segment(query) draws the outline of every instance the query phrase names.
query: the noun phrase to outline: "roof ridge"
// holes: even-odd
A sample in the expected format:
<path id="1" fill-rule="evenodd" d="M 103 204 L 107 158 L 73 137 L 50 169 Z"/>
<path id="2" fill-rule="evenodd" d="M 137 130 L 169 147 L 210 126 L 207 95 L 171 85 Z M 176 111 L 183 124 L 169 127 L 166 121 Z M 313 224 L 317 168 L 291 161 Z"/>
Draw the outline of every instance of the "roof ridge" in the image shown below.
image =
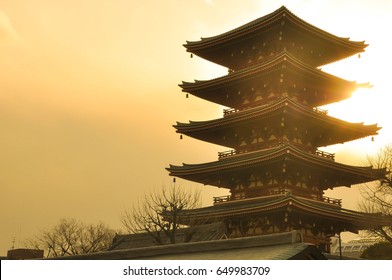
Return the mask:
<path id="1" fill-rule="evenodd" d="M 295 14 L 283 5 L 276 10 L 266 15 L 262 16 L 240 26 L 230 30 L 217 35 L 206 37 L 202 37 L 197 41 L 186 41 L 186 44 L 183 44 L 184 47 L 195 47 L 199 45 L 207 44 L 208 42 L 217 41 L 222 41 L 226 40 L 231 37 L 236 37 L 236 35 L 244 30 L 250 32 L 252 28 L 258 25 L 269 25 L 277 20 L 282 18 L 286 18 L 291 19 L 300 23 L 303 27 L 311 32 L 316 33 L 320 33 L 328 38 L 332 38 L 339 41 L 344 44 L 348 44 L 355 45 L 362 44 L 366 47 L 365 41 L 350 41 L 350 37 L 342 37 L 335 35 L 320 28 L 304 20 L 300 17 Z M 286 15 L 287 12 L 288 18 Z M 188 50 L 186 51 L 193 52 Z"/>

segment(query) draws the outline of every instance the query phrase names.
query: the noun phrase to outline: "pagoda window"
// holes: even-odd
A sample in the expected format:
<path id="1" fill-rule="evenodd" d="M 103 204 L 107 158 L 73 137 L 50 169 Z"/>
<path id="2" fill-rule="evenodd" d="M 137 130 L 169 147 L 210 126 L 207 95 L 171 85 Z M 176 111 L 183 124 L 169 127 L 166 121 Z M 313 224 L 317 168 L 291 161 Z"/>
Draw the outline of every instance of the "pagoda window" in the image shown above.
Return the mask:
<path id="1" fill-rule="evenodd" d="M 258 94 L 258 92 L 256 92 L 255 97 L 255 101 L 258 101 L 263 99 L 262 95 L 260 94 L 262 93 Z"/>
<path id="2" fill-rule="evenodd" d="M 263 142 L 263 141 L 260 136 L 256 135 L 255 135 L 253 139 L 252 145 L 253 144 L 258 144 Z"/>
<path id="3" fill-rule="evenodd" d="M 301 182 L 301 186 L 302 188 L 306 188 L 307 190 L 308 186 L 306 180 L 302 179 Z"/>
<path id="4" fill-rule="evenodd" d="M 263 187 L 264 185 L 261 179 L 260 177 L 260 179 L 256 181 L 256 187 Z"/>
<path id="5" fill-rule="evenodd" d="M 252 188 L 257 186 L 257 179 L 255 175 L 253 174 L 251 174 L 249 180 L 249 187 Z"/>
<path id="6" fill-rule="evenodd" d="M 264 131 L 260 133 L 259 138 L 259 142 L 263 142 L 263 141 L 268 139 L 270 134 L 267 127 L 264 127 Z"/>
<path id="7" fill-rule="evenodd" d="M 271 90 L 269 92 L 268 98 L 271 98 L 276 96 L 274 92 Z"/>
<path id="8" fill-rule="evenodd" d="M 268 172 L 264 172 L 266 173 L 264 174 L 259 177 L 260 179 L 261 186 L 264 186 L 268 184 L 269 180 L 269 174 Z"/>

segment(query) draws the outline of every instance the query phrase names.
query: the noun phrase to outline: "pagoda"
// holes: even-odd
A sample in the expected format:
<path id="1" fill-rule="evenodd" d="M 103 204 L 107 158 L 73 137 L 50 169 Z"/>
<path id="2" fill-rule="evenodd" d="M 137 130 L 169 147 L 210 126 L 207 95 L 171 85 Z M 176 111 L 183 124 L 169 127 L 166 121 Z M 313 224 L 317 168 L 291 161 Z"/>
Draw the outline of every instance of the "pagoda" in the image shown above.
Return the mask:
<path id="1" fill-rule="evenodd" d="M 321 66 L 364 52 L 367 44 L 335 36 L 304 21 L 283 6 L 272 13 L 223 34 L 193 42 L 187 41 L 185 45 L 187 52 L 228 68 L 228 75 L 205 81 L 183 82 L 180 86 L 185 93 L 225 106 L 223 117 L 211 120 L 185 123 L 178 122 L 174 127 L 179 134 L 227 147 L 228 151 L 219 152 L 217 161 L 198 164 L 171 165 L 167 169 L 172 176 L 204 184 L 229 189 L 229 196 L 215 197 L 212 206 L 187 211 L 180 219 L 183 224 L 204 224 L 224 221 L 231 237 L 249 236 L 300 230 L 304 237 L 304 241 L 318 245 L 321 250 L 329 251 L 331 237 L 343 231 L 356 232 L 361 229 L 371 228 L 382 223 L 381 218 L 367 214 L 342 208 L 341 200 L 324 196 L 325 190 L 376 180 L 385 176 L 385 170 L 343 164 L 335 161 L 335 155 L 318 149 L 322 147 L 375 135 L 380 128 L 375 124 L 351 123 L 333 117 L 318 107 L 349 98 L 356 89 L 365 85 L 343 79 L 321 71 Z"/>

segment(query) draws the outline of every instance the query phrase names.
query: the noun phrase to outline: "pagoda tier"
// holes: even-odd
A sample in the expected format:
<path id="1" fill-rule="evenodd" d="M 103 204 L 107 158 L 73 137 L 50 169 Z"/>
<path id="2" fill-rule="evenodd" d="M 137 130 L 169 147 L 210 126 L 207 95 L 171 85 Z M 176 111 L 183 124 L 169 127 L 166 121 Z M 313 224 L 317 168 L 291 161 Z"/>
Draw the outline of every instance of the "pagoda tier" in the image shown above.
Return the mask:
<path id="1" fill-rule="evenodd" d="M 168 169 L 170 175 L 201 183 L 230 189 L 231 194 L 230 199 L 232 200 L 272 195 L 283 190 L 289 191 L 296 195 L 322 200 L 324 190 L 340 186 L 349 186 L 378 179 L 386 174 L 384 169 L 373 169 L 369 167 L 356 167 L 335 162 L 332 158 L 322 152 L 314 153 L 306 152 L 289 144 L 285 143 L 280 146 L 268 149 L 235 155 L 217 161 L 201 164 L 184 164 L 180 166 L 170 165 Z"/>
<path id="2" fill-rule="evenodd" d="M 392 221 L 380 215 L 368 214 L 342 208 L 333 200 L 315 201 L 317 200 L 300 197 L 288 192 L 282 192 L 282 193 L 266 197 L 262 197 L 217 203 L 212 206 L 186 211 L 179 218 L 181 223 L 186 224 L 195 224 L 212 223 L 218 221 L 224 221 L 228 226 L 229 233 L 231 237 L 257 235 L 288 231 L 295 229 L 302 231 L 306 242 L 318 244 L 323 244 L 327 248 L 330 242 L 329 237 L 344 231 L 348 231 L 356 233 L 360 230 L 376 228 L 381 224 L 388 225 L 392 225 Z"/>
<path id="3" fill-rule="evenodd" d="M 277 98 L 281 97 L 285 94 L 294 99 L 306 105 L 313 106 L 320 106 L 340 101 L 351 97 L 352 92 L 365 84 L 358 84 L 354 82 L 348 81 L 322 71 L 304 63 L 297 59 L 288 52 L 284 51 L 267 60 L 261 64 L 229 74 L 225 76 L 206 81 L 195 81 L 194 83 L 184 82 L 180 85 L 184 91 L 206 100 L 229 107 L 237 109 L 241 109 L 266 104 Z"/>
<path id="4" fill-rule="evenodd" d="M 304 21 L 289 11 L 286 7 L 282 6 L 281 8 L 267 15 L 235 29 L 217 36 L 207 38 L 203 38 L 199 41 L 192 42 L 188 41 L 184 45 L 188 51 L 208 60 L 229 68 L 235 70 L 242 69 L 261 62 L 269 57 L 286 49 L 306 63 L 315 67 L 337 61 L 364 51 L 364 48 L 368 46 L 363 42 L 352 41 L 347 38 L 338 37 L 322 30 Z"/>
<path id="5" fill-rule="evenodd" d="M 380 128 L 375 125 L 365 125 L 362 123 L 350 123 L 327 115 L 325 111 L 315 108 L 310 108 L 290 99 L 286 98 L 279 99 L 266 105 L 227 114 L 222 118 L 206 121 L 183 123 L 178 122 L 174 125 L 178 133 L 187 135 L 208 142 L 235 149 L 237 153 L 247 152 L 262 148 L 274 146 L 283 141 L 287 141 L 307 151 L 315 151 L 317 147 L 326 146 L 362 138 L 371 135 L 377 135 Z"/>

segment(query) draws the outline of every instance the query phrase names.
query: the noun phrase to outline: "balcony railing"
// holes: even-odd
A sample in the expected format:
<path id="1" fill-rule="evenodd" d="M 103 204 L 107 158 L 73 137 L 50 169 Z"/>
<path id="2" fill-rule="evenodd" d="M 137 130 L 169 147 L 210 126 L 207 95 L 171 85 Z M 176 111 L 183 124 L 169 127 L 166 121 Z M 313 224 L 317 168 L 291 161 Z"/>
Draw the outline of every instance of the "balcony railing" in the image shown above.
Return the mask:
<path id="1" fill-rule="evenodd" d="M 316 150 L 315 154 L 321 157 L 329 159 L 334 161 L 335 159 L 335 154 L 326 152 L 320 150 Z"/>
<path id="2" fill-rule="evenodd" d="M 339 199 L 327 197 L 322 197 L 322 201 L 327 203 L 334 204 L 340 206 L 341 206 L 342 202 L 342 199 Z"/>
<path id="3" fill-rule="evenodd" d="M 213 203 L 215 204 L 223 202 L 226 202 L 231 200 L 235 200 L 236 199 L 231 199 L 230 195 L 225 196 L 213 197 Z"/>
<path id="4" fill-rule="evenodd" d="M 221 152 L 218 152 L 218 158 L 220 159 L 244 153 L 251 152 L 263 149 L 275 148 L 276 147 L 282 146 L 287 143 L 289 142 L 283 139 L 276 139 L 274 140 L 268 141 L 267 143 L 255 144 L 247 146 L 246 145 L 246 149 L 236 150 L 229 150 Z"/>
<path id="5" fill-rule="evenodd" d="M 228 115 L 239 111 L 238 109 L 230 108 L 228 109 L 223 109 L 223 115 L 226 116 Z"/>
<path id="6" fill-rule="evenodd" d="M 226 116 L 240 111 L 241 110 L 233 108 L 229 108 L 227 109 L 223 109 L 223 116 Z M 317 108 L 319 107 L 315 107 L 314 106 L 313 111 L 320 114 L 326 115 L 328 114 L 328 110 Z"/>
<path id="7" fill-rule="evenodd" d="M 237 154 L 236 150 L 227 150 L 229 151 L 218 152 L 218 157 L 219 159 L 232 156 Z"/>
<path id="8" fill-rule="evenodd" d="M 341 207 L 342 201 L 342 199 L 338 199 L 329 197 L 312 195 L 301 195 L 303 194 L 297 196 L 300 197 L 330 204 L 334 205 L 339 206 Z M 249 198 L 255 198 L 258 196 L 247 196 L 243 194 L 242 195 L 235 197 L 230 196 L 230 195 L 215 197 L 213 197 L 213 203 L 216 204 L 225 202 L 241 200 Z M 289 190 L 285 189 L 285 190 L 270 191 L 269 190 L 268 195 L 284 195 L 289 193 Z M 295 196 L 295 191 L 294 194 Z"/>
<path id="9" fill-rule="evenodd" d="M 326 115 L 328 114 L 328 111 L 326 110 L 315 107 L 313 109 L 314 112 Z"/>
<path id="10" fill-rule="evenodd" d="M 218 159 L 221 159 L 244 153 L 249 152 L 255 151 L 261 149 L 265 149 L 277 147 L 284 145 L 287 142 L 282 139 L 279 139 L 279 140 L 272 143 L 268 143 L 268 145 L 259 145 L 249 146 L 249 148 L 250 149 L 237 151 L 238 150 L 230 150 L 219 152 L 218 153 Z M 335 154 L 333 153 L 329 153 L 324 151 L 318 150 L 315 151 L 310 153 L 314 154 L 320 157 L 321 157 L 335 161 Z"/>

